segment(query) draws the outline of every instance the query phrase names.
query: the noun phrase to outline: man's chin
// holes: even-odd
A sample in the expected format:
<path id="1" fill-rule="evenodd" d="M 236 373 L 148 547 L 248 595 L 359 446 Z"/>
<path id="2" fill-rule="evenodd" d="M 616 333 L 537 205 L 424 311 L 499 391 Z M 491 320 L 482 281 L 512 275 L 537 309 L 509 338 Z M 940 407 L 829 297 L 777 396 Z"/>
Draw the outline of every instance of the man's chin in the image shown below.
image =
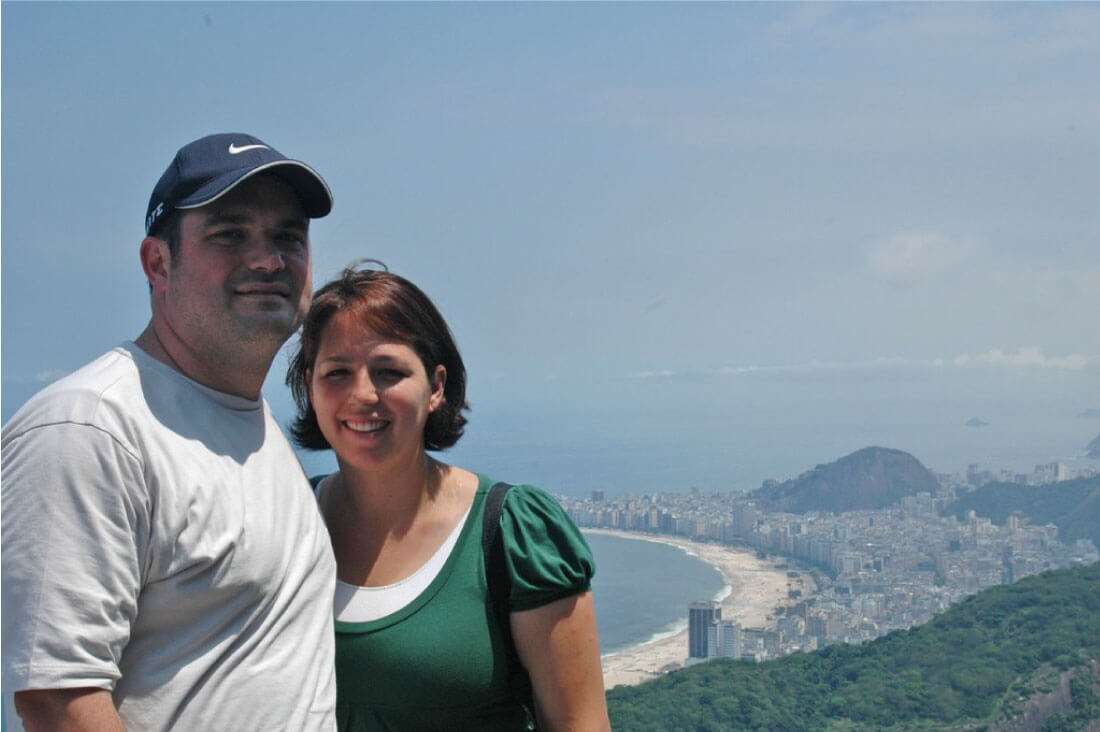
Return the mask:
<path id="1" fill-rule="evenodd" d="M 244 340 L 250 342 L 265 342 L 276 341 L 280 344 L 296 331 L 301 321 L 301 316 L 296 313 L 285 310 L 279 311 L 261 311 L 243 314 L 239 314 L 234 320 L 236 333 Z"/>

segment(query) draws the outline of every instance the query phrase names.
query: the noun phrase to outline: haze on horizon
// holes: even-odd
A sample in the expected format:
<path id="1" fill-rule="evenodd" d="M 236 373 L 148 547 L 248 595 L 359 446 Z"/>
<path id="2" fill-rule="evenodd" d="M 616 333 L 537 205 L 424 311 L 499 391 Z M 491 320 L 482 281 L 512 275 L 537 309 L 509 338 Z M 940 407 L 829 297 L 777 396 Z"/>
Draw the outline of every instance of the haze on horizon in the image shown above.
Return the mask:
<path id="1" fill-rule="evenodd" d="M 2 4 L 2 272 L 3 420 L 35 390 L 142 330 L 149 313 L 137 252 L 148 192 L 178 146 L 209 131 L 247 131 L 318 168 L 335 191 L 335 212 L 312 227 L 317 283 L 358 257 L 376 257 L 425 288 L 448 317 L 466 357 L 476 426 L 456 455 L 485 458 L 506 448 L 569 444 L 606 474 L 632 447 L 690 463 L 717 445 L 737 443 L 745 487 L 794 473 L 871 443 L 911 450 L 935 469 L 955 469 L 960 461 L 1078 459 L 1100 422 L 1076 416 L 1100 404 L 1100 13 L 1098 3 L 863 4 L 687 4 L 6 3 Z M 282 415 L 289 411 L 279 358 L 265 392 Z M 976 416 L 990 426 L 964 428 Z"/>

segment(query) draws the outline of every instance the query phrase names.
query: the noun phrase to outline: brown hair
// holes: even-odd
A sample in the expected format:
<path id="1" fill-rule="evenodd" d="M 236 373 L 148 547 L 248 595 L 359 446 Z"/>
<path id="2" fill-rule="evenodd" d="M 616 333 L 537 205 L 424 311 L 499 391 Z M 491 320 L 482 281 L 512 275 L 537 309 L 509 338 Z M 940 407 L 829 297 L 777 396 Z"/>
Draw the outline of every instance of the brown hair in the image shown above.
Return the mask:
<path id="1" fill-rule="evenodd" d="M 289 366 L 286 381 L 293 394 L 299 412 L 291 426 L 291 433 L 296 443 L 307 449 L 322 450 L 331 448 L 321 431 L 309 397 L 308 375 L 315 363 L 324 329 L 337 313 L 348 311 L 357 316 L 361 323 L 379 335 L 407 344 L 416 352 L 430 376 L 440 364 L 446 369 L 443 405 L 429 415 L 424 430 L 424 447 L 428 450 L 440 450 L 453 446 L 462 435 L 467 421 L 462 412 L 470 409 L 465 400 L 466 374 L 462 359 L 450 330 L 437 308 L 423 291 L 406 279 L 384 270 L 357 269 L 361 265 L 374 259 L 352 264 L 336 279 L 326 284 L 314 294 L 311 305 L 303 321 L 299 346 Z"/>

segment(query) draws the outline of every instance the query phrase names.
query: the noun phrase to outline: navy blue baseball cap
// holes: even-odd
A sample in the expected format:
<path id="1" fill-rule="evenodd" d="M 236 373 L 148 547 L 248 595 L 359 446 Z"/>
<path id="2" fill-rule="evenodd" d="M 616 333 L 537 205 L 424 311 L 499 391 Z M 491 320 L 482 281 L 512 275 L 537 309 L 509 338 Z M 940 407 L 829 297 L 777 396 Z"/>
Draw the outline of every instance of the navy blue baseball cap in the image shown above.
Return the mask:
<path id="1" fill-rule="evenodd" d="M 182 147 L 157 183 L 150 198 L 145 221 L 146 235 L 150 234 L 165 215 L 173 210 L 198 208 L 216 200 L 250 177 L 260 173 L 269 173 L 280 177 L 294 189 L 307 215 L 311 218 L 319 218 L 328 214 L 332 207 L 331 191 L 321 176 L 310 166 L 300 161 L 287 158 L 275 149 L 253 136 L 236 133 L 222 133 L 203 137 Z"/>

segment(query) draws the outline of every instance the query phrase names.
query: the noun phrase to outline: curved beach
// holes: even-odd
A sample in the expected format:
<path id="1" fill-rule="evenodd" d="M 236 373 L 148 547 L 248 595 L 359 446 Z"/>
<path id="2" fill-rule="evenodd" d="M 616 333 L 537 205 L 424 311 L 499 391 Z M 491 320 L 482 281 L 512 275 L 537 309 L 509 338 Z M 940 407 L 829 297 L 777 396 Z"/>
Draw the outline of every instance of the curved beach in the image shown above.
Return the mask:
<path id="1" fill-rule="evenodd" d="M 777 568 L 776 564 L 786 564 L 785 558 L 759 558 L 751 549 L 696 542 L 679 537 L 653 535 L 602 529 L 585 529 L 586 533 L 602 534 L 632 539 L 659 542 L 681 547 L 717 568 L 725 579 L 727 588 L 721 601 L 723 619 L 736 620 L 743 627 L 763 627 L 773 624 L 774 609 L 780 605 L 789 605 L 788 590 L 797 581 L 788 577 L 786 569 Z M 673 634 L 602 656 L 604 682 L 607 689 L 623 684 L 634 685 L 684 666 L 688 654 L 687 607 L 692 598 L 684 598 L 684 627 Z M 805 596 L 814 590 L 808 574 L 800 573 L 804 585 L 798 585 Z"/>

